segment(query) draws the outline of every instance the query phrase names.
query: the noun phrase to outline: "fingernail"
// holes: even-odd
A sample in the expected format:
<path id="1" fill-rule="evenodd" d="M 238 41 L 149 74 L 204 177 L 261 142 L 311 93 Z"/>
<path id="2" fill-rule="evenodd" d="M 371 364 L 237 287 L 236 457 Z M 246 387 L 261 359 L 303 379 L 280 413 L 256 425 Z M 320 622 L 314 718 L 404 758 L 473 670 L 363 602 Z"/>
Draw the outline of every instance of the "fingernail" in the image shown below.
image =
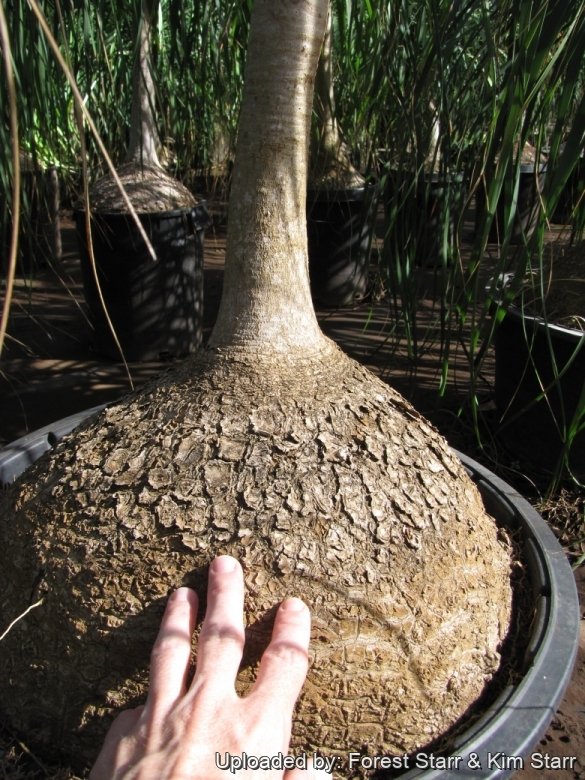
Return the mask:
<path id="1" fill-rule="evenodd" d="M 236 570 L 237 560 L 230 556 L 224 555 L 215 558 L 211 565 L 211 568 L 214 573 L 230 573 Z"/>
<path id="2" fill-rule="evenodd" d="M 291 597 L 283 601 L 281 605 L 281 609 L 292 612 L 299 612 L 307 608 L 304 602 L 300 599 L 295 597 Z"/>
<path id="3" fill-rule="evenodd" d="M 179 588 L 171 594 L 171 599 L 176 602 L 184 602 L 189 601 L 191 597 L 192 589 L 186 586 Z"/>

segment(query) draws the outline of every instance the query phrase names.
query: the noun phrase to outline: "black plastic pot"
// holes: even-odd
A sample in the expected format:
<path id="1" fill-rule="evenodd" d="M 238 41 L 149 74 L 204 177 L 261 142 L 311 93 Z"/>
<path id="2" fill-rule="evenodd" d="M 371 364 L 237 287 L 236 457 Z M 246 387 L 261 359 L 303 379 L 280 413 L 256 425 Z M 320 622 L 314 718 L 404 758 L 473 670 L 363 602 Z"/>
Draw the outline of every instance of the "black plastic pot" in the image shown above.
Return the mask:
<path id="1" fill-rule="evenodd" d="M 417 174 L 409 171 L 389 169 L 386 174 L 384 193 L 385 219 L 385 239 L 403 257 L 410 251 L 411 259 L 416 266 L 429 268 L 447 265 L 450 260 L 451 249 L 455 243 L 457 223 L 465 202 L 466 188 L 462 174 L 445 175 L 434 173 Z"/>
<path id="2" fill-rule="evenodd" d="M 7 487 L 22 473 L 39 458 L 53 447 L 65 436 L 87 419 L 104 408 L 106 404 L 102 404 L 66 417 L 41 428 L 14 441 L 0 450 L 0 489 Z"/>
<path id="3" fill-rule="evenodd" d="M 366 294 L 369 284 L 369 261 L 375 225 L 375 187 L 367 186 L 362 188 L 333 190 L 309 190 L 307 200 L 307 221 L 309 266 L 312 296 L 315 303 L 330 307 L 348 306 Z"/>
<path id="4" fill-rule="evenodd" d="M 489 769 L 489 757 L 501 753 L 503 757 L 521 758 L 528 755 L 546 730 L 570 680 L 578 646 L 580 614 L 577 593 L 573 575 L 564 553 L 550 529 L 532 506 L 508 485 L 478 463 L 459 453 L 464 465 L 480 491 L 486 508 L 496 519 L 498 524 L 514 532 L 522 547 L 524 563 L 532 591 L 534 612 L 522 668 L 517 670 L 517 682 L 509 684 L 479 718 L 452 740 L 452 747 L 447 757 L 452 757 L 456 768 L 417 768 L 418 756 L 409 757 L 409 769 L 401 775 L 401 780 L 424 778 L 428 780 L 444 780 L 468 778 L 508 778 L 518 767 L 517 762 Z M 0 451 L 0 484 L 9 483 L 46 450 L 83 420 L 103 407 L 97 407 L 59 421 L 17 441 Z M 477 761 L 481 764 L 481 770 L 476 769 Z"/>
<path id="5" fill-rule="evenodd" d="M 563 425 L 569 425 L 582 406 L 585 389 L 585 332 L 550 324 L 511 306 L 495 334 L 495 400 L 502 425 L 500 434 L 512 451 L 525 461 L 541 467 L 550 473 L 554 471 L 563 451 Z M 569 468 L 577 476 L 585 479 L 585 431 L 581 430 L 573 440 L 568 457 Z"/>
<path id="6" fill-rule="evenodd" d="M 534 164 L 521 164 L 515 210 L 510 235 L 510 244 L 520 244 L 532 235 L 537 224 L 541 208 L 540 195 L 543 186 L 546 169 L 546 165 L 541 165 L 538 170 Z M 514 196 L 512 182 L 506 182 L 499 199 L 496 211 L 490 227 L 489 238 L 490 243 L 503 243 L 505 235 L 506 214 L 512 209 Z M 484 188 L 480 187 L 476 193 L 476 232 L 481 226 L 482 222 L 486 215 L 486 193 Z"/>
<path id="7" fill-rule="evenodd" d="M 197 349 L 202 341 L 203 293 L 203 238 L 209 219 L 205 203 L 201 203 L 192 209 L 139 215 L 140 221 L 156 252 L 157 260 L 153 260 L 133 220 L 128 214 L 92 213 L 92 237 L 100 288 L 109 314 L 127 361 L 157 360 L 184 355 Z M 85 294 L 93 326 L 93 346 L 96 351 L 118 361 L 120 355 L 106 318 L 88 253 L 84 211 L 76 211 L 75 216 Z"/>

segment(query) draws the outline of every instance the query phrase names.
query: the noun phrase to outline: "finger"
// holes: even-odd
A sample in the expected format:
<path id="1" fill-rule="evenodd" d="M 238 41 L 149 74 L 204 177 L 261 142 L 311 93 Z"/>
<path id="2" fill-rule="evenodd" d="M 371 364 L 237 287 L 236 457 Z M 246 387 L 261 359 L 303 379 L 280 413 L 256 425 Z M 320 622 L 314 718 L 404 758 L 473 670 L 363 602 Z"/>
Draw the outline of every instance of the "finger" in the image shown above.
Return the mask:
<path id="1" fill-rule="evenodd" d="M 132 736 L 142 714 L 144 708 L 141 706 L 135 709 L 122 711 L 115 719 L 106 735 L 102 748 L 89 775 L 89 780 L 113 780 L 112 773 L 112 768 L 117 762 L 125 760 L 123 741 Z"/>
<path id="2" fill-rule="evenodd" d="M 291 598 L 282 602 L 276 614 L 271 640 L 262 657 L 256 681 L 249 695 L 261 697 L 267 708 L 272 707 L 276 711 L 282 711 L 289 720 L 306 677 L 308 666 L 308 652 L 310 636 L 310 611 L 301 599 Z"/>
<path id="3" fill-rule="evenodd" d="M 245 639 L 243 617 L 244 591 L 243 573 L 239 561 L 229 556 L 220 556 L 212 562 L 209 572 L 207 600 L 207 611 L 201 630 L 198 643 L 196 675 L 193 683 L 196 687 L 203 682 L 213 684 L 225 689 L 226 686 L 233 688 L 241 660 Z"/>
<path id="4" fill-rule="evenodd" d="M 197 594 L 191 588 L 183 587 L 175 591 L 170 597 L 161 622 L 159 633 L 153 647 L 151 655 L 150 686 L 146 706 L 146 716 L 158 720 L 166 718 L 186 691 L 190 664 L 192 636 L 195 629 L 198 606 Z"/>

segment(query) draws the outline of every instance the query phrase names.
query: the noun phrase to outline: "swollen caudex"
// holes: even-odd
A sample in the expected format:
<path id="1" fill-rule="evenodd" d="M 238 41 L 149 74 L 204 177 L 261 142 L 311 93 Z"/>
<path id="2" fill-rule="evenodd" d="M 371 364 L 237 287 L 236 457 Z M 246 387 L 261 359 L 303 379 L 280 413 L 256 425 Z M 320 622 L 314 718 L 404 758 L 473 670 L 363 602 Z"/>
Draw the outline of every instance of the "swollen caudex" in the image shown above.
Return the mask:
<path id="1" fill-rule="evenodd" d="M 26 600 L 35 581 L 43 603 L 3 648 L 2 698 L 17 729 L 43 723 L 43 743 L 59 742 L 69 755 L 90 763 L 112 711 L 145 697 L 150 646 L 166 594 L 183 582 L 203 590 L 207 565 L 217 553 L 230 553 L 242 561 L 247 585 L 246 619 L 249 649 L 239 677 L 240 692 L 247 690 L 268 637 L 274 604 L 289 594 L 303 597 L 314 614 L 310 671 L 295 717 L 292 750 L 317 750 L 344 760 L 351 750 L 374 755 L 401 755 L 429 744 L 457 722 L 482 693 L 497 668 L 510 614 L 509 550 L 460 464 L 437 433 L 397 394 L 332 346 L 311 361 L 275 355 L 271 358 L 236 349 L 202 352 L 183 368 L 108 409 L 61 445 L 21 481 L 11 508 L 18 534 L 2 533 L 7 564 L 0 574 L 3 610 Z M 269 368 L 272 359 L 280 361 L 278 375 Z"/>

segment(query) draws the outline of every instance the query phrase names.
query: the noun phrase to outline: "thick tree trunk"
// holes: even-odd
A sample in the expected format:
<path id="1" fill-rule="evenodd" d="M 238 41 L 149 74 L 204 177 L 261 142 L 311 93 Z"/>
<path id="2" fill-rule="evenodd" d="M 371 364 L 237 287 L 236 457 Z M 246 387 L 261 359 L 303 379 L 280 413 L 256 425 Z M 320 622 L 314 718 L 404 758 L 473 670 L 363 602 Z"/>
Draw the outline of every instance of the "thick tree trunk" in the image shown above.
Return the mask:
<path id="1" fill-rule="evenodd" d="M 323 349 L 325 342 L 315 318 L 309 283 L 306 226 L 306 202 L 308 151 L 314 77 L 327 15 L 328 0 L 313 0 L 294 3 L 277 0 L 271 3 L 257 2 L 254 7 L 245 82 L 246 86 L 239 128 L 235 170 L 230 200 L 224 289 L 218 318 L 209 346 L 246 346 L 279 351 L 297 349 L 313 351 Z"/>
<path id="2" fill-rule="evenodd" d="M 157 151 L 158 141 L 158 133 L 156 125 L 155 100 L 155 90 L 151 67 L 151 36 L 160 0 L 141 0 L 141 14 L 138 37 L 137 51 L 133 69 L 133 88 L 129 145 L 127 155 L 127 162 L 132 162 L 145 166 L 161 167 Z"/>

